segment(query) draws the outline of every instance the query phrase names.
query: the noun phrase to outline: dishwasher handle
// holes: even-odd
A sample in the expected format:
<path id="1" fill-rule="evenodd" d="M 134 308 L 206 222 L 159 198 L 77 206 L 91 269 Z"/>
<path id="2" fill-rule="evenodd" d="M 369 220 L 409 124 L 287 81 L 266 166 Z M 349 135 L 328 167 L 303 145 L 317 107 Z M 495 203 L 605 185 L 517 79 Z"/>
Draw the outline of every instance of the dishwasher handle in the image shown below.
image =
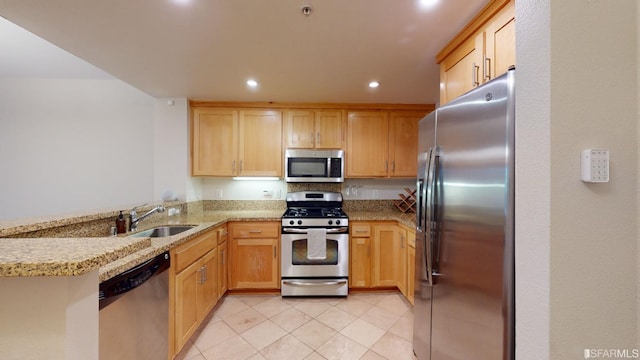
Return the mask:
<path id="1" fill-rule="evenodd" d="M 165 252 L 116 276 L 104 282 L 99 285 L 99 309 L 103 308 L 117 299 L 122 295 L 133 290 L 155 276 L 166 270 L 170 267 L 170 257 L 169 252 Z"/>

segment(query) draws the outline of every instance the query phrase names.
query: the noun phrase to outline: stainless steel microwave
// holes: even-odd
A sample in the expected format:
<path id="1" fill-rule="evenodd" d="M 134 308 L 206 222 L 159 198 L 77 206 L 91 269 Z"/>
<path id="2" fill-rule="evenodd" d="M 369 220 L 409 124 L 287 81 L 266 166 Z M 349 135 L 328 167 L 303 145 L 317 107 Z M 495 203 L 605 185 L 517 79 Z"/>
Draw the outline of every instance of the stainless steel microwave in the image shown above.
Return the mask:
<path id="1" fill-rule="evenodd" d="M 285 152 L 285 178 L 286 182 L 314 182 L 337 183 L 344 181 L 344 154 L 343 150 L 317 150 L 295 149 L 287 149 Z"/>

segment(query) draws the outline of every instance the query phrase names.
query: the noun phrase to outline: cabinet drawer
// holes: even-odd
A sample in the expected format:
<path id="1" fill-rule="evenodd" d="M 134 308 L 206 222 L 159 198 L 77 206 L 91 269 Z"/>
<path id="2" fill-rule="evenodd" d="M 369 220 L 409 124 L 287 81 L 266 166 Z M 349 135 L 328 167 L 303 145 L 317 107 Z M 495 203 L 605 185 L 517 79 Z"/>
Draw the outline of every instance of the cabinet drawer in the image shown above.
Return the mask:
<path id="1" fill-rule="evenodd" d="M 353 224 L 351 227 L 351 236 L 354 237 L 370 237 L 371 233 L 371 226 L 368 224 Z"/>
<path id="2" fill-rule="evenodd" d="M 219 245 L 227 241 L 228 237 L 228 231 L 226 226 L 222 226 L 224 227 L 216 228 L 215 231 L 217 231 L 217 241 L 218 245 Z"/>
<path id="3" fill-rule="evenodd" d="M 216 247 L 217 243 L 217 234 L 215 231 L 211 231 L 179 246 L 175 251 L 174 259 L 173 260 L 175 268 L 175 272 L 177 273 L 181 271 L 201 257 Z"/>
<path id="4" fill-rule="evenodd" d="M 245 223 L 234 223 L 230 228 L 232 238 L 277 238 L 279 235 L 279 223 L 259 222 L 249 222 Z"/>

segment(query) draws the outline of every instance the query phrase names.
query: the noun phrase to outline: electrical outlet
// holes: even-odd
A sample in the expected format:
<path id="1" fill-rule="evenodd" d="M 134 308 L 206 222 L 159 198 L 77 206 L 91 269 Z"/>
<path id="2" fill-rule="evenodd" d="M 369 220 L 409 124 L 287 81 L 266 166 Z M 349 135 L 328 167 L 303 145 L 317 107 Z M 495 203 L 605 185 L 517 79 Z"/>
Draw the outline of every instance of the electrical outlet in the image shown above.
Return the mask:
<path id="1" fill-rule="evenodd" d="M 269 189 L 265 189 L 264 191 L 263 189 L 263 193 L 264 197 L 270 198 L 273 197 L 273 190 Z"/>
<path id="2" fill-rule="evenodd" d="M 275 198 L 281 198 L 281 189 L 277 189 L 275 192 Z"/>
<path id="3" fill-rule="evenodd" d="M 373 198 L 379 198 L 379 190 L 373 190 L 372 194 Z"/>
<path id="4" fill-rule="evenodd" d="M 222 199 L 223 199 L 223 190 L 221 189 L 216 189 L 215 192 L 215 198 L 219 200 Z"/>

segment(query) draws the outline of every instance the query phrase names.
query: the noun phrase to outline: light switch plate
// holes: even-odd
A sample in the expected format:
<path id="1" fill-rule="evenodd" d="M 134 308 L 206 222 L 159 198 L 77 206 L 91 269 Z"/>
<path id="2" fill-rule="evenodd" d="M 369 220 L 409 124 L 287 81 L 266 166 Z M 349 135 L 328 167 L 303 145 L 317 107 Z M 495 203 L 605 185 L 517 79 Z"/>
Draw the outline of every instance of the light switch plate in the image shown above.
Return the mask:
<path id="1" fill-rule="evenodd" d="M 605 149 L 587 149 L 582 151 L 581 162 L 581 178 L 582 182 L 597 183 L 609 182 L 609 150 Z"/>

